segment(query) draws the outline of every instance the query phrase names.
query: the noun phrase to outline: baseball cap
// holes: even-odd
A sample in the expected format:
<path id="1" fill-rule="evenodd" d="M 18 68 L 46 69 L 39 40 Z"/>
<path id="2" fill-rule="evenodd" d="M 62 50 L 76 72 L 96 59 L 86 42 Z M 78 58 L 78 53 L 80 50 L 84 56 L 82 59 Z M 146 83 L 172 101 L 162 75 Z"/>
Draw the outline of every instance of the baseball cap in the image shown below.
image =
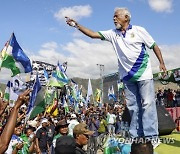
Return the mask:
<path id="1" fill-rule="evenodd" d="M 72 118 L 77 118 L 76 114 L 72 114 L 71 117 Z"/>
<path id="2" fill-rule="evenodd" d="M 87 125 L 84 123 L 80 123 L 76 125 L 73 130 L 73 134 L 80 134 L 91 135 L 95 132 L 93 131 L 89 131 L 91 130 L 87 129 Z"/>

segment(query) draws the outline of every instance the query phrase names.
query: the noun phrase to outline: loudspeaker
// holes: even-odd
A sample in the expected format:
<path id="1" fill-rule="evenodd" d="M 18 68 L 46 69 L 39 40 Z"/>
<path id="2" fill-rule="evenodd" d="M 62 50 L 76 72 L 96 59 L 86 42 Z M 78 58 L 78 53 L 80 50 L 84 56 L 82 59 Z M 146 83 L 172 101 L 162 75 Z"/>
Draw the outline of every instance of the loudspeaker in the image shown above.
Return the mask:
<path id="1" fill-rule="evenodd" d="M 168 111 L 165 109 L 165 107 L 159 105 L 155 107 L 157 108 L 158 121 L 158 128 L 160 137 L 162 135 L 168 135 L 172 133 L 172 132 L 176 127 L 176 125 Z"/>

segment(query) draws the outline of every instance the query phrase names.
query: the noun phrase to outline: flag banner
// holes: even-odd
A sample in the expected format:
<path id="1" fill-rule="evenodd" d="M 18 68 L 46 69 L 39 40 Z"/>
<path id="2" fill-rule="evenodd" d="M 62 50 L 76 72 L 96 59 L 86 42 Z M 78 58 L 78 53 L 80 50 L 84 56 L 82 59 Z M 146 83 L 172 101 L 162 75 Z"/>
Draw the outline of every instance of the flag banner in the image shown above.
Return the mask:
<path id="1" fill-rule="evenodd" d="M 119 92 L 123 90 L 124 89 L 124 85 L 123 82 L 118 80 L 117 83 L 118 90 Z"/>
<path id="2" fill-rule="evenodd" d="M 169 82 L 178 83 L 179 85 L 180 81 L 180 68 L 175 68 L 177 69 L 168 70 L 166 74 L 163 73 L 165 72 L 161 72 L 153 74 L 153 78 L 156 82 L 158 80 L 163 84 L 168 84 Z"/>
<path id="3" fill-rule="evenodd" d="M 4 94 L 4 99 L 5 101 L 9 101 L 10 97 L 10 87 L 12 87 L 12 83 L 9 81 L 8 80 Z"/>
<path id="4" fill-rule="evenodd" d="M 51 87 L 47 87 L 45 93 L 44 97 L 46 105 L 51 105 L 53 101 L 54 97 L 55 90 L 53 86 L 53 88 Z"/>
<path id="5" fill-rule="evenodd" d="M 47 83 L 49 78 L 49 77 L 48 73 L 44 67 L 44 76 L 46 80 Z"/>
<path id="6" fill-rule="evenodd" d="M 41 86 L 38 76 L 38 75 L 37 73 L 35 82 L 33 88 L 33 89 L 31 93 L 29 107 L 28 105 L 27 115 L 28 113 L 29 115 L 32 110 L 35 104 L 36 99 L 37 95 L 41 88 Z"/>
<path id="7" fill-rule="evenodd" d="M 114 99 L 112 100 L 117 101 L 117 99 L 114 93 L 114 91 L 113 84 L 110 88 L 109 86 L 108 92 L 108 96 L 109 100 Z"/>
<path id="8" fill-rule="evenodd" d="M 69 113 L 69 107 L 65 98 L 64 96 L 63 98 L 64 104 L 63 105 L 65 112 L 65 114 Z"/>
<path id="9" fill-rule="evenodd" d="M 49 80 L 48 86 L 58 87 L 62 87 L 67 84 L 68 84 L 69 80 L 63 68 L 59 63 L 59 61 L 56 68 L 56 72 L 55 70 L 52 74 L 52 76 Z"/>
<path id="10" fill-rule="evenodd" d="M 101 98 L 102 94 L 101 90 L 97 88 L 94 95 L 95 95 L 95 101 L 99 103 L 101 102 Z"/>
<path id="11" fill-rule="evenodd" d="M 12 89 L 14 92 L 15 93 L 18 95 L 25 91 L 27 88 L 26 83 L 22 81 L 19 75 L 17 75 L 13 77 L 12 80 Z"/>
<path id="12" fill-rule="evenodd" d="M 91 84 L 91 80 L 89 78 L 88 83 L 88 89 L 86 99 L 86 106 L 90 101 L 90 96 L 94 95 L 93 94 L 92 85 Z"/>
<path id="13" fill-rule="evenodd" d="M 7 82 L 9 83 L 7 83 L 4 95 L 4 98 L 5 100 L 10 102 L 10 106 L 13 107 L 14 105 L 14 103 L 17 99 L 20 93 L 21 94 L 25 89 L 26 91 L 26 83 L 23 82 L 17 74 L 16 76 L 15 76 L 11 79 L 12 80 Z"/>
<path id="14" fill-rule="evenodd" d="M 1 62 L 1 67 L 7 68 L 11 70 L 12 72 L 12 76 L 14 76 L 21 73 L 28 73 L 32 71 L 32 68 L 30 60 L 24 52 L 18 43 L 14 34 L 15 33 L 13 33 L 10 39 L 6 44 L 2 51 L 1 52 L 1 57 L 2 61 Z"/>
<path id="15" fill-rule="evenodd" d="M 72 80 L 71 80 L 70 84 L 71 90 L 71 95 L 74 100 L 74 101 L 78 101 L 77 94 L 78 96 L 77 92 L 78 94 L 78 84 Z"/>
<path id="16" fill-rule="evenodd" d="M 45 94 L 46 88 L 42 86 L 40 90 L 37 95 L 35 103 L 31 113 L 30 112 L 30 116 L 29 119 L 33 119 L 35 117 L 39 114 L 43 112 L 44 110 L 45 112 L 46 106 L 47 105 L 45 99 Z"/>
<path id="17" fill-rule="evenodd" d="M 53 77 L 52 76 L 52 72 L 56 70 L 56 66 L 55 65 L 40 61 L 32 61 L 32 69 L 31 76 L 31 80 L 34 80 L 36 78 L 36 74 L 38 73 L 39 79 L 42 86 L 46 86 L 48 84 L 49 78 Z"/>

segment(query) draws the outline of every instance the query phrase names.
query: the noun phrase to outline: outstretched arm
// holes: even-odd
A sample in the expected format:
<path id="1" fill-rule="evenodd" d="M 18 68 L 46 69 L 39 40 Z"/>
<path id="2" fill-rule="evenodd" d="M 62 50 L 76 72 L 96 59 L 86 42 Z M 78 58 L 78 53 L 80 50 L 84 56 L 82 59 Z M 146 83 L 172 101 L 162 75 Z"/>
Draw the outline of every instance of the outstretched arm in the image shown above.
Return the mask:
<path id="1" fill-rule="evenodd" d="M 16 121 L 19 109 L 22 104 L 27 102 L 29 99 L 29 94 L 31 90 L 27 90 L 25 91 L 21 94 L 19 96 L 14 106 L 7 123 L 1 136 L 0 137 L 0 153 L 4 153 L 8 147 L 9 143 L 15 127 L 16 123 Z"/>
<path id="2" fill-rule="evenodd" d="M 166 73 L 166 69 L 162 55 L 160 50 L 158 46 L 156 44 L 153 49 L 154 52 L 160 63 L 160 67 L 159 65 L 160 71 L 164 71 L 162 72 Z"/>
<path id="3" fill-rule="evenodd" d="M 86 35 L 92 38 L 101 39 L 101 37 L 99 33 L 97 32 L 95 32 L 79 24 L 74 20 L 68 17 L 64 17 L 66 18 L 66 23 L 70 26 L 75 27 L 80 31 Z"/>

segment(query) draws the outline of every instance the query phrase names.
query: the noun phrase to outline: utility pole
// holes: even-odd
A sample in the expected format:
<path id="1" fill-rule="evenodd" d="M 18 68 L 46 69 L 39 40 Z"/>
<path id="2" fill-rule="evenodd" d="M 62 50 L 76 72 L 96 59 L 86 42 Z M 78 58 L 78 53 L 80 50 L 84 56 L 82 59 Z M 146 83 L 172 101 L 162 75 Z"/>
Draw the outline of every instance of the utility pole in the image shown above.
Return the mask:
<path id="1" fill-rule="evenodd" d="M 100 72 L 101 86 L 101 93 L 102 91 L 101 100 L 101 104 L 103 104 L 103 81 L 104 69 L 104 65 L 102 64 L 97 64 L 98 68 L 99 66 Z"/>

